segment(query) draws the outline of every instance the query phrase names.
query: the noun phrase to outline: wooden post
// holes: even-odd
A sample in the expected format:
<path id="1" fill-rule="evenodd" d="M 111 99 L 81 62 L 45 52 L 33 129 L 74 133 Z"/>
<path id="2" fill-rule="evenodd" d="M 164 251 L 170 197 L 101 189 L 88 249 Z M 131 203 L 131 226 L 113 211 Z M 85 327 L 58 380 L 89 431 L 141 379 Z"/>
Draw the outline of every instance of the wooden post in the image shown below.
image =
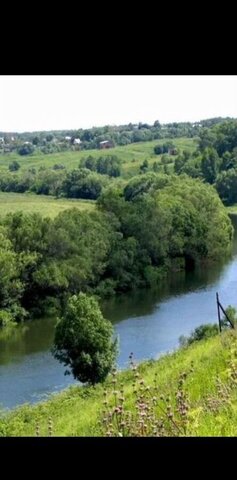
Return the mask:
<path id="1" fill-rule="evenodd" d="M 224 309 L 219 300 L 219 297 L 217 292 L 216 295 L 217 304 L 218 312 L 219 328 L 221 333 L 221 324 L 220 313 L 220 309 L 221 309 L 227 320 L 230 324 L 231 328 L 235 329 L 234 328 L 234 325 Z"/>
<path id="2" fill-rule="evenodd" d="M 219 301 L 219 305 L 226 318 L 230 324 L 233 329 L 234 329 L 234 325 L 230 319 L 226 312 L 222 306 L 220 302 Z"/>
<path id="3" fill-rule="evenodd" d="M 221 323 L 220 312 L 219 301 L 219 297 L 217 291 L 216 293 L 217 308 L 218 314 L 219 330 L 221 333 Z"/>

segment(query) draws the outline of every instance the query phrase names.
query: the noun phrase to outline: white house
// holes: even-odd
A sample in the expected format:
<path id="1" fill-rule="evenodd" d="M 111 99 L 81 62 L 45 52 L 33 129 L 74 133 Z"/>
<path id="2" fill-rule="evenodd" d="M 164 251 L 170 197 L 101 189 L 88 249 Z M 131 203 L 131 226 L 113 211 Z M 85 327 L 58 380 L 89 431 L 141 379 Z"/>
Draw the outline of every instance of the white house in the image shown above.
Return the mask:
<path id="1" fill-rule="evenodd" d="M 80 144 L 81 142 L 82 141 L 78 138 L 75 138 L 74 140 L 74 144 Z"/>

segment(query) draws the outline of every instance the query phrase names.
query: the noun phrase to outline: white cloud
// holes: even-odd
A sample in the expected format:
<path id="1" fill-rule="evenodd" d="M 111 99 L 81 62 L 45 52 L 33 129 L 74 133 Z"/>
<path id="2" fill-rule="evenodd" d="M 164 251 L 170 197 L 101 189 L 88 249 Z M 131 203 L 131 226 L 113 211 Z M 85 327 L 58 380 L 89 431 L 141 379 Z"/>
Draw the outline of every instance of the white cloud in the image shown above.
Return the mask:
<path id="1" fill-rule="evenodd" d="M 131 122 L 135 123 L 139 121 L 153 123 L 157 118 L 161 123 L 180 121 L 197 121 L 202 119 L 223 116 L 237 117 L 237 76 L 0 76 L 0 131 L 27 131 L 86 128 L 111 124 L 123 124 Z"/>

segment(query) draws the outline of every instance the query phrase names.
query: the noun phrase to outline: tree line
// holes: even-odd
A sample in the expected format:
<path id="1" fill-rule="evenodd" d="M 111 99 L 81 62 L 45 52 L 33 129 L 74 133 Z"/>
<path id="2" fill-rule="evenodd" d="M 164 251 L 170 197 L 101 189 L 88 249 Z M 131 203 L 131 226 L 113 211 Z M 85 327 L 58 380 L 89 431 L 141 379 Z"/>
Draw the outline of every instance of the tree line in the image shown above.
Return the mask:
<path id="1" fill-rule="evenodd" d="M 198 148 L 192 153 L 185 151 L 175 159 L 174 172 L 179 175 L 185 173 L 191 177 L 196 178 L 200 178 L 209 183 L 214 185 L 223 202 L 227 205 L 237 202 L 237 120 L 227 121 L 215 125 L 211 128 L 205 128 L 201 130 Z"/>
<path id="2" fill-rule="evenodd" d="M 9 166 L 10 172 L 2 173 L 0 177 L 0 191 L 5 192 L 13 192 L 17 193 L 32 192 L 39 194 L 50 195 L 58 197 L 90 199 L 97 199 L 105 186 L 109 184 L 110 178 L 114 178 L 120 176 L 120 161 L 115 156 L 102 158 L 96 160 L 92 157 L 88 157 L 85 161 L 81 163 L 79 167 L 68 172 L 62 164 L 55 164 L 52 169 L 47 169 L 41 166 L 38 171 L 34 168 L 21 172 L 16 161 L 12 162 Z M 86 164 L 86 168 L 80 166 L 84 163 Z M 93 162 L 89 163 L 91 158 Z"/>
<path id="3" fill-rule="evenodd" d="M 177 122 L 162 124 L 157 120 L 152 124 L 140 122 L 136 124 L 130 123 L 126 125 L 112 126 L 108 125 L 101 127 L 94 127 L 90 129 L 65 130 L 55 131 L 27 132 L 20 133 L 12 132 L 0 132 L 0 151 L 7 153 L 12 151 L 16 152 L 20 155 L 45 154 L 60 152 L 68 150 L 79 150 L 99 148 L 100 142 L 106 140 L 110 141 L 112 145 L 127 145 L 131 143 L 149 141 L 162 138 L 193 137 L 198 136 L 202 128 L 208 128 L 219 123 L 225 119 L 218 117 L 213 119 L 203 120 L 194 123 L 188 122 Z M 75 143 L 80 140 L 79 144 Z"/>

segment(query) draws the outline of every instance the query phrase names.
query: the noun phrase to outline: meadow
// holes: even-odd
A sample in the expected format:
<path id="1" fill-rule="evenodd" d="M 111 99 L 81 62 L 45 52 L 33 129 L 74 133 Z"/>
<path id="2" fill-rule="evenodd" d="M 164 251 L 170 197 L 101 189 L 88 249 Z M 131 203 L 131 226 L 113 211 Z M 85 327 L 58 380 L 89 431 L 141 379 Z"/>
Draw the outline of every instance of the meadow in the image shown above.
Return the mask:
<path id="1" fill-rule="evenodd" d="M 176 139 L 163 139 L 145 142 L 139 142 L 124 146 L 118 146 L 114 148 L 103 150 L 96 149 L 96 150 L 69 151 L 45 155 L 43 154 L 38 154 L 25 156 L 21 156 L 16 153 L 0 154 L 0 171 L 7 171 L 10 163 L 14 160 L 17 160 L 21 167 L 21 171 L 25 171 L 31 168 L 37 168 L 42 167 L 51 168 L 56 164 L 63 164 L 67 170 L 70 170 L 78 167 L 81 159 L 90 155 L 96 158 L 109 155 L 115 155 L 122 161 L 122 177 L 127 178 L 137 174 L 140 166 L 145 159 L 147 159 L 151 166 L 155 161 L 160 162 L 161 156 L 154 154 L 154 146 L 171 140 L 182 153 L 183 150 L 194 151 L 196 147 L 196 140 L 193 138 L 178 138 Z"/>
<path id="2" fill-rule="evenodd" d="M 95 206 L 94 202 L 90 200 L 74 199 L 57 199 L 51 196 L 41 195 L 37 195 L 33 193 L 26 193 L 22 194 L 18 193 L 10 193 L 0 192 L 0 215 L 5 215 L 9 213 L 14 213 L 18 211 L 22 211 L 27 214 L 28 213 L 40 213 L 44 217 L 49 217 L 54 218 L 61 212 L 65 210 L 70 208 L 75 207 L 81 210 L 89 210 L 94 208 Z"/>

